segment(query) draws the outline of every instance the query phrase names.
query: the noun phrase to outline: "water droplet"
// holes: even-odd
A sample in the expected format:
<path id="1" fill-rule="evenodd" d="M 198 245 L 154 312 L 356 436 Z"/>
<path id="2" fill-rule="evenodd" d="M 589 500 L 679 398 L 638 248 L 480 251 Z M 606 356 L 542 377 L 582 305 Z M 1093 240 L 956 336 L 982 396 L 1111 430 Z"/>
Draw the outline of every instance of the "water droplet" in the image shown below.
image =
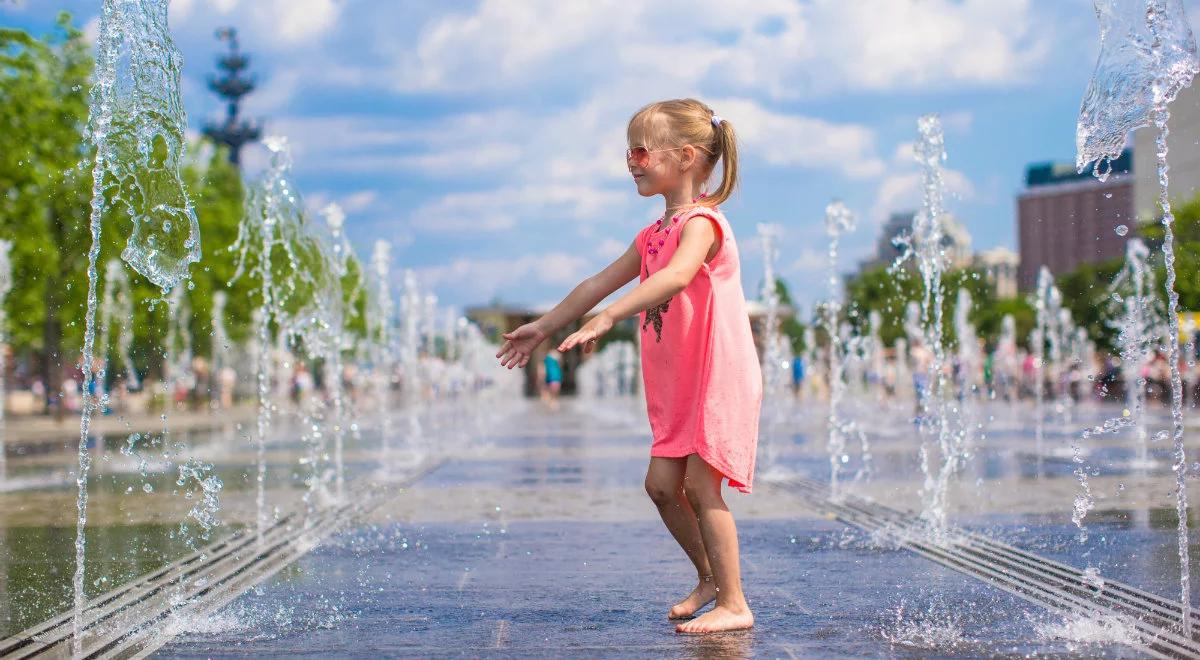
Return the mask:
<path id="1" fill-rule="evenodd" d="M 1113 195 L 1110 191 L 1109 193 L 1105 193 L 1104 196 L 1106 199 L 1110 199 L 1114 196 Z"/>
<path id="2" fill-rule="evenodd" d="M 1128 227 L 1123 224 L 1116 226 L 1114 232 L 1119 236 L 1126 236 L 1128 233 Z"/>
<path id="3" fill-rule="evenodd" d="M 153 486 L 149 483 L 144 483 L 142 489 L 145 493 L 151 493 L 153 490 Z"/>

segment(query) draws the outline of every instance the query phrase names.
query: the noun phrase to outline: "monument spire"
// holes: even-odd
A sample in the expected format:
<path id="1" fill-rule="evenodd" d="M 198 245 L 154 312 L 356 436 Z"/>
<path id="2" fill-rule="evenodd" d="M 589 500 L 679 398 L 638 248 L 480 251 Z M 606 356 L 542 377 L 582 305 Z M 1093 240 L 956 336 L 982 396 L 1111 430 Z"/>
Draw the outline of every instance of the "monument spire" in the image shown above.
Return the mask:
<path id="1" fill-rule="evenodd" d="M 229 152 L 229 162 L 238 165 L 240 160 L 240 149 L 244 144 L 258 140 L 262 130 L 256 123 L 239 118 L 239 107 L 242 97 L 253 91 L 256 85 L 254 79 L 244 74 L 250 59 L 239 51 L 236 28 L 231 27 L 217 29 L 216 38 L 229 44 L 229 52 L 217 58 L 217 64 L 220 74 L 209 78 L 208 87 L 227 102 L 227 111 L 224 121 L 207 123 L 203 131 L 205 135 L 219 144 L 227 145 Z"/>

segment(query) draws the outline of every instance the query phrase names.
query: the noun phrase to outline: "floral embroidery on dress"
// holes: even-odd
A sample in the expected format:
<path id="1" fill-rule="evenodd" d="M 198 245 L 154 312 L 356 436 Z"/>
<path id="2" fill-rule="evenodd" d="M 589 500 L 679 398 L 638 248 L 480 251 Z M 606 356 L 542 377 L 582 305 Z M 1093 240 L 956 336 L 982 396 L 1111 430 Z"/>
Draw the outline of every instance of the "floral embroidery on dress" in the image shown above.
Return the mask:
<path id="1" fill-rule="evenodd" d="M 652 325 L 656 334 L 656 343 L 661 342 L 661 336 L 663 324 L 663 315 L 668 311 L 671 298 L 666 301 L 646 310 L 646 316 L 641 328 L 643 332 L 646 330 L 647 325 Z M 649 278 L 648 267 L 646 270 L 646 277 Z"/>

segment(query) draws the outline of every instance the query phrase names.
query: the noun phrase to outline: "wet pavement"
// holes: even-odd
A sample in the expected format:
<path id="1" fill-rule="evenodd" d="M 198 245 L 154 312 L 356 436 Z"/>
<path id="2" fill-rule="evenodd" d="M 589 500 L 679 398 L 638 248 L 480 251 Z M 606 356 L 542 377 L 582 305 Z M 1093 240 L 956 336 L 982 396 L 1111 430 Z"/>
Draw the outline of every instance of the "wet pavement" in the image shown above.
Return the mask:
<path id="1" fill-rule="evenodd" d="M 608 423 L 568 410 L 553 414 L 534 410 L 470 451 L 461 451 L 362 525 L 331 540 L 289 569 L 209 618 L 179 624 L 180 636 L 159 651 L 158 657 L 773 657 L 891 655 L 918 657 L 1045 654 L 1137 656 L 1133 648 L 1101 642 L 1121 638 L 1119 626 L 1076 625 L 981 583 L 806 512 L 790 494 L 760 484 L 750 497 L 727 490 L 727 499 L 739 522 L 746 593 L 757 618 L 754 630 L 706 636 L 677 635 L 665 615 L 669 606 L 695 585 L 690 566 L 662 526 L 642 487 L 649 441 L 631 416 L 627 424 Z M 1108 573 L 1171 595 L 1170 527 L 1165 522 L 1118 517 L 1093 529 L 1101 541 L 1088 554 Z M 988 516 L 973 522 L 1030 549 L 1080 563 L 1073 528 L 1062 517 Z M 795 462 L 819 464 L 815 451 Z M 796 445 L 820 445 L 806 437 Z"/>

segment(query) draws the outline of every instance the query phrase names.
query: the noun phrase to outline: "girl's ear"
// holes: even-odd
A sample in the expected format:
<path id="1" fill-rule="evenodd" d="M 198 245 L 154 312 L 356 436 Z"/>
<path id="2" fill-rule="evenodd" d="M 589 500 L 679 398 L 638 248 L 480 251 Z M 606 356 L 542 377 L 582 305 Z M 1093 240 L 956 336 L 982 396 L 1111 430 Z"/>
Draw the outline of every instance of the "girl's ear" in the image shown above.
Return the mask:
<path id="1" fill-rule="evenodd" d="M 696 161 L 696 150 L 694 146 L 690 145 L 686 145 L 681 149 L 680 164 L 680 171 L 683 172 L 688 171 Z"/>

